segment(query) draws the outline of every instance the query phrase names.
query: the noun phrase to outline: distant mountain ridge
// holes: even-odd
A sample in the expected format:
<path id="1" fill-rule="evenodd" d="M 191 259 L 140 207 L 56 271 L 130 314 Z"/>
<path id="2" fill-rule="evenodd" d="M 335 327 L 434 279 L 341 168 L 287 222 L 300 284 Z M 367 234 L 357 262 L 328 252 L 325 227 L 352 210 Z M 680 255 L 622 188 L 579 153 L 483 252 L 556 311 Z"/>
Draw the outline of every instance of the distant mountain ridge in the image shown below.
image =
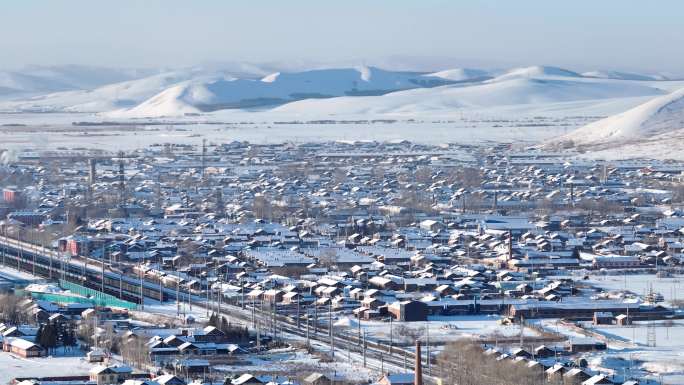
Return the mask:
<path id="1" fill-rule="evenodd" d="M 260 67 L 233 65 L 230 70 L 194 68 L 161 72 L 125 70 L 107 70 L 72 67 L 62 68 L 34 68 L 23 74 L 0 73 L 0 94 L 5 93 L 4 101 L 0 101 L 0 112 L 77 112 L 100 113 L 113 118 L 144 118 L 177 117 L 189 114 L 204 114 L 222 110 L 241 110 L 272 111 L 280 113 L 329 115 L 376 113 L 380 114 L 397 113 L 401 114 L 443 112 L 472 107 L 483 108 L 541 103 L 558 103 L 619 98 L 658 96 L 668 91 L 659 86 L 668 82 L 654 77 L 613 71 L 579 73 L 554 66 L 534 66 L 500 70 L 486 70 L 467 68 L 456 68 L 432 72 L 391 71 L 373 67 L 334 68 L 267 73 Z M 21 96 L 7 101 L 7 95 Z"/>

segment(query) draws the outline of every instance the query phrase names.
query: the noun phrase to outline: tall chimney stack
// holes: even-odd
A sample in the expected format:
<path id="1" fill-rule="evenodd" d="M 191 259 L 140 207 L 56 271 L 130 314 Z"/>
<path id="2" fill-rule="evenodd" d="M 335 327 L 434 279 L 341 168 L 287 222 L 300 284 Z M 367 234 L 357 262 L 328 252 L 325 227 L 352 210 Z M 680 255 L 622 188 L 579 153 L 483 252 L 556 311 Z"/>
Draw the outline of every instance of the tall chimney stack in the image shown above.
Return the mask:
<path id="1" fill-rule="evenodd" d="M 416 340 L 415 351 L 415 370 L 414 385 L 423 385 L 422 370 L 422 361 L 421 344 L 419 340 Z"/>

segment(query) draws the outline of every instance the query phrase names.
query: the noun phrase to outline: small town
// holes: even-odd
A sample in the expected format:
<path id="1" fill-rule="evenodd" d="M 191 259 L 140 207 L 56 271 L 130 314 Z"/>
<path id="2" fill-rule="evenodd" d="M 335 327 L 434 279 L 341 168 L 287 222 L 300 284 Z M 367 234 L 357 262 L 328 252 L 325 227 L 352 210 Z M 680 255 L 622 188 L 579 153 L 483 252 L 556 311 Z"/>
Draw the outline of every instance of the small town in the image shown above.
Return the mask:
<path id="1" fill-rule="evenodd" d="M 15 385 L 175 385 L 198 384 L 248 385 L 415 384 L 676 384 L 684 378 L 684 163 L 647 160 L 596 161 L 583 158 L 581 152 L 556 152 L 513 144 L 482 146 L 456 144 L 426 145 L 402 141 L 337 141 L 313 143 L 257 144 L 203 140 L 201 145 L 163 143 L 127 152 L 69 148 L 2 153 L 0 216 L 0 379 Z"/>

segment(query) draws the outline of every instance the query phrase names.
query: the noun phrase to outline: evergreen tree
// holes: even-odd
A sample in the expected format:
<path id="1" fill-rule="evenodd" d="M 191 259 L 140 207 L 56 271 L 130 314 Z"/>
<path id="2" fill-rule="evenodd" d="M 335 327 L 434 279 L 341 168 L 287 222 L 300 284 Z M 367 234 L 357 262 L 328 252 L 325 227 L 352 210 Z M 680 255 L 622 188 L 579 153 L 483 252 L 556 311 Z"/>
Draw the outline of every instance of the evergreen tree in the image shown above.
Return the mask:
<path id="1" fill-rule="evenodd" d="M 57 346 L 58 338 L 58 332 L 56 327 L 51 323 L 47 323 L 44 327 L 41 334 L 41 344 L 49 353 Z"/>
<path id="2" fill-rule="evenodd" d="M 35 341 L 38 345 L 43 346 L 43 324 L 40 324 L 35 339 Z"/>

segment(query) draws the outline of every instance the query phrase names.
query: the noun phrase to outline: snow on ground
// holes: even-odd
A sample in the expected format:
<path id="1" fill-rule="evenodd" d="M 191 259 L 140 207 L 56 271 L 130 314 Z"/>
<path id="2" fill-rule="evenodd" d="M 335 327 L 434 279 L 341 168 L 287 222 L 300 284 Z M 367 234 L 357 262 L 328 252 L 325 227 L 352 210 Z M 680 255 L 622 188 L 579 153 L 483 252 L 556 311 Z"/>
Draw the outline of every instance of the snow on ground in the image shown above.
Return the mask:
<path id="1" fill-rule="evenodd" d="M 45 280 L 41 278 L 22 271 L 20 271 L 4 265 L 0 265 L 0 278 L 10 281 L 30 281 L 34 282 L 39 281 Z"/>
<path id="2" fill-rule="evenodd" d="M 0 103 L 1 140 L 10 148 L 88 147 L 119 150 L 127 150 L 157 143 L 200 143 L 201 136 L 213 141 L 244 140 L 256 143 L 339 140 L 409 140 L 422 143 L 459 142 L 473 144 L 496 142 L 537 143 L 561 137 L 583 146 L 584 157 L 612 159 L 638 157 L 684 159 L 684 129 L 681 117 L 684 81 L 667 80 L 662 77 L 609 71 L 596 71 L 581 75 L 575 72 L 555 67 L 533 66 L 495 73 L 470 69 L 450 69 L 430 74 L 390 71 L 373 68 L 327 69 L 275 74 L 264 77 L 233 78 L 228 73 L 197 70 L 171 71 L 90 89 L 53 93 L 22 100 Z M 72 127 L 74 121 L 113 122 L 126 126 Z M 397 120 L 392 124 L 348 123 L 360 120 Z M 336 124 L 320 124 L 325 119 Z"/>
<path id="3" fill-rule="evenodd" d="M 453 69 L 445 70 L 425 75 L 435 77 L 446 79 L 453 81 L 464 81 L 478 79 L 482 79 L 491 75 L 488 71 L 476 69 L 464 68 L 455 68 Z"/>
<path id="4" fill-rule="evenodd" d="M 617 82 L 610 80 L 563 78 L 540 79 L 516 76 L 497 79 L 469 86 L 455 85 L 424 89 L 418 89 L 396 92 L 380 96 L 346 97 L 327 99 L 310 99 L 291 103 L 275 108 L 274 112 L 306 116 L 317 115 L 321 118 L 329 117 L 354 116 L 365 114 L 376 115 L 425 116 L 429 114 L 440 116 L 462 112 L 468 113 L 470 109 L 488 109 L 494 111 L 499 107 L 514 105 L 529 106 L 581 101 L 596 101 L 631 97 L 658 96 L 664 94 L 663 90 L 646 84 L 627 82 Z"/>
<path id="5" fill-rule="evenodd" d="M 570 338 L 600 337 L 606 341 L 608 349 L 604 351 L 597 351 L 583 355 L 589 362 L 591 369 L 622 375 L 630 373 L 636 376 L 644 376 L 650 379 L 658 380 L 662 376 L 663 384 L 681 384 L 684 377 L 684 321 L 677 320 L 671 326 L 662 321 L 656 321 L 656 346 L 648 346 L 648 322 L 635 322 L 634 326 L 601 325 L 595 326 L 588 322 L 582 322 L 587 334 L 581 332 L 577 329 L 553 319 L 546 319 L 533 321 L 548 330 L 562 334 Z"/>
<path id="6" fill-rule="evenodd" d="M 550 142 L 549 146 L 579 147 L 592 152 L 591 156 L 611 158 L 620 157 L 653 157 L 677 159 L 682 159 L 682 138 L 684 138 L 684 87 L 665 95 L 653 99 L 626 111 L 592 123 Z"/>
<path id="7" fill-rule="evenodd" d="M 666 384 L 678 384 L 684 376 L 684 321 L 679 320 L 670 325 L 661 321 L 655 322 L 655 346 L 648 346 L 648 322 L 637 322 L 632 326 L 623 327 L 610 325 L 592 327 L 591 329 L 610 338 L 627 341 L 630 345 L 626 346 L 620 343 L 609 343 L 608 355 L 628 361 L 633 361 L 633 366 L 655 378 L 662 376 Z"/>
<path id="8" fill-rule="evenodd" d="M 4 111 L 69 112 L 94 112 L 105 111 L 134 106 L 175 84 L 191 79 L 196 74 L 192 71 L 175 71 L 156 74 L 140 79 L 129 80 L 118 83 L 112 83 L 88 90 L 75 90 L 46 94 L 26 99 L 14 101 L 7 101 L 0 103 L 0 110 Z"/>
<path id="9" fill-rule="evenodd" d="M 295 375 L 308 374 L 312 372 L 320 372 L 329 375 L 336 375 L 345 379 L 357 381 L 360 380 L 375 380 L 379 376 L 372 371 L 350 361 L 344 360 L 333 362 L 323 362 L 319 359 L 303 351 L 290 348 L 272 350 L 261 354 L 243 357 L 245 362 L 231 365 L 220 365 L 215 367 L 215 370 L 228 373 L 244 373 L 282 375 Z M 344 352 L 339 354 L 344 356 Z"/>
<path id="10" fill-rule="evenodd" d="M 603 288 L 610 291 L 619 291 L 628 290 L 640 296 L 644 296 L 649 293 L 651 288 L 655 292 L 663 295 L 665 301 L 680 300 L 684 300 L 684 275 L 674 275 L 671 277 L 657 277 L 653 274 L 630 274 L 626 275 L 590 275 L 588 280 L 584 282 Z"/>
<path id="11" fill-rule="evenodd" d="M 38 377 L 60 375 L 87 375 L 89 370 L 95 365 L 86 362 L 83 357 L 54 357 L 32 358 L 24 358 L 5 352 L 0 352 L 0 384 L 8 384 L 10 380 L 16 377 Z"/>
<path id="12" fill-rule="evenodd" d="M 293 124 L 254 123 L 244 124 L 210 124 L 154 126 L 139 126 L 124 130 L 120 127 L 91 128 L 75 128 L 69 127 L 69 131 L 53 131 L 48 127 L 30 131 L 24 130 L 0 131 L 0 139 L 3 143 L 3 147 L 17 149 L 52 150 L 60 148 L 92 148 L 112 151 L 137 149 L 155 144 L 168 143 L 201 144 L 203 138 L 215 143 L 230 142 L 235 140 L 261 144 L 289 142 L 299 143 L 310 142 L 370 140 L 380 141 L 407 140 L 419 143 L 439 144 L 444 143 L 484 144 L 498 142 L 516 142 L 532 144 L 555 135 L 562 135 L 568 127 L 556 125 L 537 127 L 525 120 L 518 125 L 516 121 L 494 123 L 470 121 L 454 122 L 409 122 L 383 123 Z"/>
<path id="13" fill-rule="evenodd" d="M 499 325 L 500 316 L 482 316 L 431 316 L 428 322 L 392 322 L 392 332 L 395 343 L 402 342 L 410 346 L 413 340 L 407 333 L 402 333 L 402 328 L 412 334 L 426 335 L 426 326 L 429 326 L 429 332 L 430 342 L 441 343 L 467 338 L 492 337 L 514 337 L 520 335 L 520 325 Z M 368 338 L 388 341 L 390 337 L 390 322 L 376 321 L 361 321 L 361 328 L 366 331 Z M 524 336 L 539 336 L 536 331 L 529 328 L 524 328 Z M 348 328 L 350 333 L 354 334 L 358 325 L 354 320 L 354 327 Z"/>
<path id="14" fill-rule="evenodd" d="M 627 111 L 588 125 L 559 140 L 573 140 L 576 144 L 595 145 L 611 142 L 615 144 L 665 133 L 669 131 L 684 129 L 683 111 L 684 101 L 684 88 L 654 99 Z"/>
<path id="15" fill-rule="evenodd" d="M 51 284 L 30 284 L 25 287 L 25 290 L 29 292 L 44 293 L 61 294 L 66 293 L 62 289 L 55 285 Z"/>
<path id="16" fill-rule="evenodd" d="M 634 326 L 628 326 L 606 325 L 592 326 L 591 329 L 612 338 L 615 337 L 626 341 L 630 341 L 634 344 L 648 346 L 648 322 L 635 322 Z M 654 323 L 656 327 L 656 347 L 684 348 L 684 321 L 678 319 L 671 324 L 661 321 L 657 321 Z M 684 356 L 684 349 L 680 353 Z"/>

